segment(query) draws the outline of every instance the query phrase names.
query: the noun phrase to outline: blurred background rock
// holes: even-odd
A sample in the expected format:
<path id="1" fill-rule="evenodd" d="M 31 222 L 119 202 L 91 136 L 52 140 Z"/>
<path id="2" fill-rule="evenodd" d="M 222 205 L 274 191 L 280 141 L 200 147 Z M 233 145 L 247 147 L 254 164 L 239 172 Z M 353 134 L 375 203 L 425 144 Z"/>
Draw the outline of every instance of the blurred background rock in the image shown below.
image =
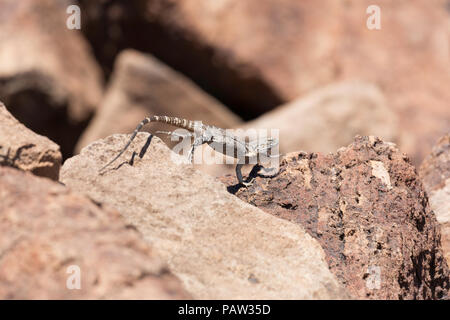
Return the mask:
<path id="1" fill-rule="evenodd" d="M 114 133 L 127 133 L 132 131 L 142 117 L 149 114 L 179 116 L 229 128 L 246 127 L 280 129 L 280 151 L 285 152 L 302 150 L 310 152 L 331 152 L 350 143 L 356 134 L 375 135 L 398 144 L 400 150 L 407 153 L 415 165 L 420 164 L 438 138 L 450 130 L 450 2 L 446 0 L 380 0 L 376 3 L 381 9 L 381 30 L 369 30 L 365 24 L 369 16 L 365 11 L 372 1 L 299 0 L 129 0 L 76 1 L 58 0 L 0 0 L 0 99 L 17 119 L 34 131 L 48 137 L 59 144 L 64 158 L 68 158 L 92 141 Z M 81 30 L 68 30 L 66 8 L 73 3 L 81 7 Z M 215 175 L 223 173 L 225 166 L 215 166 L 210 172 Z M 150 125 L 147 130 L 154 132 L 159 128 Z"/>

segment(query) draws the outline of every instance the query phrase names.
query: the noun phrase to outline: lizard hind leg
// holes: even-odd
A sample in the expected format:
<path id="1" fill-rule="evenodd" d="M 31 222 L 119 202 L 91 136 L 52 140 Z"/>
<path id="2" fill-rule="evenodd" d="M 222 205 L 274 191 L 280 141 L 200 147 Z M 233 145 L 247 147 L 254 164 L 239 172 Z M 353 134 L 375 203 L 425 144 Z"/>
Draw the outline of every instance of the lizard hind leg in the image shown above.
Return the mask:
<path id="1" fill-rule="evenodd" d="M 128 148 L 138 133 L 144 125 L 150 122 L 151 122 L 151 118 L 149 118 L 147 117 L 139 123 L 133 132 L 130 138 L 127 143 L 119 153 L 109 162 L 100 169 L 99 172 L 103 171 L 103 170 L 119 158 Z"/>
<path id="2" fill-rule="evenodd" d="M 246 183 L 243 179 L 243 178 L 242 174 L 241 169 L 243 165 L 238 163 L 236 166 L 236 176 L 238 180 L 239 184 L 244 185 L 242 186 L 248 187 L 253 184 L 254 178 L 251 179 L 251 181 L 247 182 Z"/>

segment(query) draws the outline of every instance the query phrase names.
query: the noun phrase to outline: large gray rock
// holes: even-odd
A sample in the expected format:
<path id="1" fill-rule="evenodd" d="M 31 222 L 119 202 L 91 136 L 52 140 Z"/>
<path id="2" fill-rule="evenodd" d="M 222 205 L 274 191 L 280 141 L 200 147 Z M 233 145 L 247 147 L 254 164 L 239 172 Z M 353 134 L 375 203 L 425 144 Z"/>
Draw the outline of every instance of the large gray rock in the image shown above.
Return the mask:
<path id="1" fill-rule="evenodd" d="M 0 299 L 185 299 L 190 297 L 183 288 L 179 280 L 171 274 L 166 265 L 150 246 L 143 240 L 137 231 L 124 223 L 123 219 L 116 210 L 95 204 L 86 197 L 75 193 L 58 183 L 10 168 L 0 167 Z M 75 280 L 78 274 L 80 281 Z"/>
<path id="2" fill-rule="evenodd" d="M 9 166 L 34 173 L 36 175 L 51 178 L 49 179 L 58 180 L 62 158 L 59 146 L 46 137 L 36 134 L 18 121 L 10 114 L 4 105 L 0 101 L 0 166 Z"/>
<path id="3" fill-rule="evenodd" d="M 147 133 L 140 133 L 125 154 L 100 175 L 98 170 L 121 150 L 128 139 L 129 135 L 114 135 L 91 144 L 82 150 L 81 154 L 67 160 L 62 168 L 61 180 L 69 187 L 87 195 L 97 202 L 114 207 L 120 211 L 128 223 L 136 227 L 168 263 L 172 271 L 182 280 L 185 287 L 195 298 L 205 299 L 340 299 L 348 297 L 328 270 L 322 249 L 301 227 L 269 215 L 247 204 L 228 193 L 224 185 L 189 165 L 172 163 L 181 159 L 169 150 L 162 141 L 155 137 L 149 142 Z M 133 165 L 128 164 L 134 150 L 140 155 L 134 157 Z"/>

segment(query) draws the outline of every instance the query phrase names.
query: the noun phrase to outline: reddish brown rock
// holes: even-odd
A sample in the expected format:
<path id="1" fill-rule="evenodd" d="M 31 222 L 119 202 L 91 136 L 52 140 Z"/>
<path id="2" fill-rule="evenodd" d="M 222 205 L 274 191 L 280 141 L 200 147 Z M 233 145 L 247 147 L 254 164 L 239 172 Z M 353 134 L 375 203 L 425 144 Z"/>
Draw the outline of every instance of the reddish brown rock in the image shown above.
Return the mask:
<path id="1" fill-rule="evenodd" d="M 85 31 L 100 57 L 113 55 L 112 47 L 130 46 L 153 54 L 174 68 L 183 72 L 246 119 L 253 118 L 284 102 L 290 101 L 326 84 L 342 80 L 362 80 L 379 85 L 386 95 L 388 104 L 399 116 L 403 137 L 399 142 L 400 148 L 410 154 L 415 164 L 419 164 L 438 137 L 442 135 L 450 125 L 449 91 L 450 76 L 448 6 L 446 0 L 418 0 L 380 0 L 375 3 L 370 0 L 349 0 L 345 1 L 325 0 L 317 1 L 279 0 L 229 0 L 225 1 L 193 0 L 178 1 L 170 0 L 135 1 L 127 2 L 110 0 L 100 2 L 84 1 L 88 23 Z M 365 12 L 373 3 L 381 7 L 381 30 L 368 30 L 366 23 L 370 15 Z"/>
<path id="2" fill-rule="evenodd" d="M 435 213 L 437 220 L 440 224 L 442 237 L 442 247 L 448 264 L 450 264 L 450 133 L 441 138 L 433 149 L 431 154 L 425 159 L 420 168 L 420 175 L 427 193 L 428 194 L 431 207 Z"/>
<path id="3" fill-rule="evenodd" d="M 90 48 L 78 30 L 69 30 L 65 24 L 69 16 L 65 11 L 72 2 L 65 0 L 61 1 L 47 0 L 38 1 L 30 0 L 17 1 L 13 0 L 1 0 L 0 8 L 0 98 L 16 118 L 34 131 L 49 137 L 60 145 L 64 156 L 71 155 L 76 141 L 91 115 L 97 107 L 102 94 L 102 82 L 100 69 L 91 55 Z"/>
<path id="4" fill-rule="evenodd" d="M 141 238 L 136 230 L 125 225 L 117 211 L 96 205 L 91 200 L 70 191 L 65 187 L 57 183 L 9 168 L 0 168 L 0 299 L 180 299 L 189 298 L 177 278 L 173 276 L 155 252 Z M 68 277 L 75 274 L 71 266 L 79 267 L 81 282 L 81 289 L 68 289 L 66 284 L 77 284 Z"/>
<path id="5" fill-rule="evenodd" d="M 59 146 L 46 137 L 38 135 L 30 130 L 14 118 L 8 111 L 4 105 L 0 101 L 0 166 L 8 166 L 31 172 L 36 175 L 46 177 L 58 181 L 62 158 Z"/>
<path id="6" fill-rule="evenodd" d="M 240 119 L 219 102 L 205 93 L 187 78 L 166 66 L 151 56 L 132 50 L 125 50 L 118 56 L 111 82 L 98 111 L 78 143 L 76 148 L 77 152 L 90 143 L 94 141 L 115 133 L 130 133 L 148 115 L 162 115 L 182 117 L 193 120 L 200 120 L 207 124 L 228 128 L 241 123 Z M 152 124 L 150 131 L 154 133 L 158 130 L 163 130 L 167 131 L 173 129 L 164 125 Z"/>
<path id="7" fill-rule="evenodd" d="M 385 143 L 375 137 L 357 137 L 349 147 L 339 149 L 336 154 L 325 155 L 313 153 L 291 153 L 282 160 L 279 174 L 271 178 L 258 177 L 249 189 L 229 187 L 240 198 L 274 215 L 301 225 L 320 242 L 325 251 L 330 269 L 354 297 L 374 299 L 439 299 L 445 297 L 449 289 L 449 271 L 442 253 L 438 224 L 414 168 L 406 157 L 393 144 Z M 222 179 L 229 184 L 236 183 L 233 176 Z"/>
<path id="8" fill-rule="evenodd" d="M 346 299 L 350 297 L 327 268 L 322 248 L 302 227 L 274 217 L 240 200 L 227 192 L 225 186 L 207 175 L 194 169 L 192 165 L 180 163 L 184 158 L 172 152 L 158 137 L 150 138 L 148 133 L 140 132 L 125 153 L 112 165 L 99 173 L 99 169 L 117 153 L 129 139 L 129 135 L 114 135 L 95 142 L 84 148 L 81 153 L 65 161 L 61 174 L 61 181 L 74 190 L 89 196 L 97 202 L 117 208 L 129 224 L 134 225 L 168 263 L 171 271 L 181 279 L 187 291 L 196 299 Z"/>

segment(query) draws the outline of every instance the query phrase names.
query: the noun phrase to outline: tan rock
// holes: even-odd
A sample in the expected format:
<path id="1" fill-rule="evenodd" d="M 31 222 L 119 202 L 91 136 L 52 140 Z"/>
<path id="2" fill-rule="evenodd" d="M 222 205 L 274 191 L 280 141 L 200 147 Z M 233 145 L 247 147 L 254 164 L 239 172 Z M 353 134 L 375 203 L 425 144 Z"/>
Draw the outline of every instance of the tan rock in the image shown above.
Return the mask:
<path id="1" fill-rule="evenodd" d="M 14 118 L 8 111 L 4 105 L 0 101 L 0 166 L 9 166 L 20 169 L 25 171 L 29 171 L 36 175 L 51 178 L 49 179 L 58 180 L 60 167 L 61 167 L 62 158 L 59 146 L 46 137 L 37 134 L 30 130 Z"/>
<path id="2" fill-rule="evenodd" d="M 74 193 L 57 183 L 9 168 L 0 167 L 0 299 L 183 299 L 191 297 L 183 290 L 179 280 L 170 273 L 165 264 L 136 231 L 125 224 L 117 211 L 97 205 L 85 197 Z M 80 283 L 80 289 L 68 289 L 76 287 Z M 80 282 L 74 278 L 80 275 Z"/>
<path id="3" fill-rule="evenodd" d="M 91 54 L 89 46 L 78 30 L 69 30 L 66 26 L 66 21 L 70 16 L 65 12 L 72 1 L 44 0 L 40 1 L 28 0 L 19 1 L 11 0 L 1 0 L 0 5 L 1 18 L 0 24 L 0 99 L 6 104 L 13 115 L 34 131 L 49 137 L 60 145 L 65 156 L 72 153 L 72 149 L 86 122 L 97 107 L 102 95 L 102 82 L 100 70 Z"/>
<path id="4" fill-rule="evenodd" d="M 332 152 L 342 146 L 350 143 L 356 134 L 381 136 L 387 141 L 394 141 L 398 139 L 397 119 L 396 115 L 389 107 L 380 90 L 373 85 L 354 82 L 344 82 L 335 84 L 316 90 L 305 96 L 265 114 L 255 120 L 245 124 L 244 129 L 279 129 L 280 151 L 284 153 L 299 150 L 304 150 L 310 152 Z"/>
<path id="5" fill-rule="evenodd" d="M 294 152 L 289 154 L 282 160 L 279 173 L 271 178 L 257 176 L 252 186 L 246 189 L 234 187 L 234 177 L 225 177 L 221 180 L 229 183 L 229 188 L 240 198 L 271 214 L 303 226 L 323 247 L 330 270 L 355 298 L 362 299 L 443 299 L 447 297 L 450 288 L 449 271 L 441 246 L 439 225 L 433 212 L 428 204 L 426 195 L 415 169 L 404 154 L 400 153 L 394 144 L 384 142 L 376 137 L 359 137 L 347 147 L 342 148 L 333 154 Z"/>
<path id="6" fill-rule="evenodd" d="M 435 213 L 441 228 L 443 251 L 449 265 L 450 263 L 450 133 L 440 138 L 431 154 L 425 159 L 420 168 L 419 172 L 429 199 L 431 207 Z"/>
<path id="7" fill-rule="evenodd" d="M 205 93 L 187 78 L 166 66 L 151 56 L 143 54 L 133 50 L 125 50 L 118 56 L 111 82 L 100 108 L 78 143 L 76 148 L 78 152 L 89 143 L 115 133 L 131 133 L 142 119 L 150 115 L 160 115 L 175 116 L 195 120 L 201 120 L 206 124 L 227 128 L 237 125 L 240 121 L 238 117 L 233 114 L 219 102 Z M 158 130 L 174 130 L 165 126 L 154 124 L 149 131 L 154 133 Z"/>
<path id="8" fill-rule="evenodd" d="M 128 139 L 129 135 L 114 135 L 91 144 L 82 150 L 81 154 L 66 160 L 62 170 L 62 181 L 71 188 L 87 195 L 96 201 L 117 208 L 129 223 L 137 228 L 168 263 L 172 271 L 182 280 L 185 287 L 195 298 L 206 299 L 340 299 L 348 297 L 328 270 L 322 249 L 301 227 L 271 216 L 241 201 L 227 192 L 225 186 L 207 175 L 196 170 L 190 165 L 176 163 L 181 157 L 171 152 L 159 138 L 150 136 L 146 133 L 139 133 L 127 152 L 101 174 L 97 171 L 121 149 Z M 127 164 L 135 150 L 140 156 L 133 157 L 133 165 Z"/>

